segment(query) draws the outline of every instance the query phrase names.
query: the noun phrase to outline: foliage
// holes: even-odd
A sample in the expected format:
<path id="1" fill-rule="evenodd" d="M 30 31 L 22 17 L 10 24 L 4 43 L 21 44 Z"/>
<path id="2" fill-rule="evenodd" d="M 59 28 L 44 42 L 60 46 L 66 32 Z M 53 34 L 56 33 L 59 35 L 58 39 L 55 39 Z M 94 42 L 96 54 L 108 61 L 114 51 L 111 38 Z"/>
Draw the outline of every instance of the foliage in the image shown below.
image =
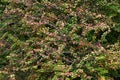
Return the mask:
<path id="1" fill-rule="evenodd" d="M 118 0 L 61 0 L 1 0 L 0 3 L 0 79 L 3 80 L 114 80 L 120 80 L 120 58 L 119 60 L 120 54 L 120 16 L 120 1 Z"/>

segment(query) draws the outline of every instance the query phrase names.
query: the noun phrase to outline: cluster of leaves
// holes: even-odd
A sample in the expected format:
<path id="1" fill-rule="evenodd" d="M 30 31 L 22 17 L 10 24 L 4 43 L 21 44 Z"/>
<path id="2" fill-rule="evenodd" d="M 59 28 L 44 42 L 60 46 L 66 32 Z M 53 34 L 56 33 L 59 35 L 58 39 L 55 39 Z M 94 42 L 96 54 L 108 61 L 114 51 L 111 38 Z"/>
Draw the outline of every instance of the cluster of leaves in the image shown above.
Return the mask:
<path id="1" fill-rule="evenodd" d="M 10 80 L 8 79 L 17 80 L 109 80 L 113 79 L 117 80 L 120 79 L 120 49 L 120 2 L 117 0 L 60 0 L 2 0 L 0 3 L 0 79 L 5 80 Z"/>

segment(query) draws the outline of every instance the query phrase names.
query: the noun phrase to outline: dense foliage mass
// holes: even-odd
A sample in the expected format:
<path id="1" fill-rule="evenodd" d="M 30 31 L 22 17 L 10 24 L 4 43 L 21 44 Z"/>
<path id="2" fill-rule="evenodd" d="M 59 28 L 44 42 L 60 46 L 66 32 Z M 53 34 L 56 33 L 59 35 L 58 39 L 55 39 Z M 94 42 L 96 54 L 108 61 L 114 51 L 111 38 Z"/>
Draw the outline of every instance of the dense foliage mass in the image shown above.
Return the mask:
<path id="1" fill-rule="evenodd" d="M 0 80 L 120 80 L 120 0 L 0 0 Z"/>

